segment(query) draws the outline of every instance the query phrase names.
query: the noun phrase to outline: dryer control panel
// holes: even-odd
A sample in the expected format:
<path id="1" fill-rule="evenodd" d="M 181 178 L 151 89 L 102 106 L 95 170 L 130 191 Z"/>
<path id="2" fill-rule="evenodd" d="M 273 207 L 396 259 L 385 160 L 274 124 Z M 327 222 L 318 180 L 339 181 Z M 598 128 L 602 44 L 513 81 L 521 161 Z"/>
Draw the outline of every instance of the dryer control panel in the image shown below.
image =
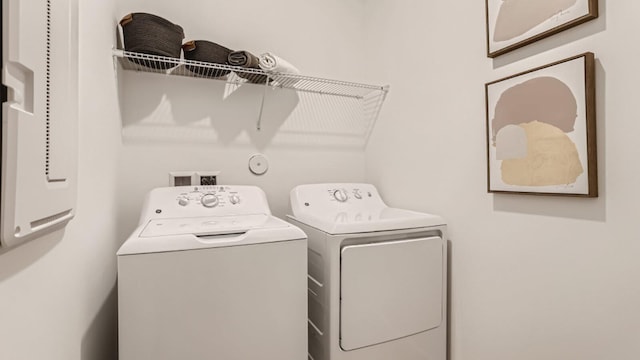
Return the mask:
<path id="1" fill-rule="evenodd" d="M 271 214 L 265 193 L 260 188 L 253 186 L 234 186 L 220 185 L 218 186 L 189 186 L 156 188 L 149 193 L 142 210 L 141 223 L 153 219 L 216 216 L 222 216 L 256 214 Z"/>
<path id="2" fill-rule="evenodd" d="M 437 216 L 408 210 L 389 207 L 384 203 L 376 188 L 372 184 L 350 183 L 330 183 L 328 184 L 318 184 L 300 185 L 293 189 L 290 194 L 292 213 L 291 218 L 331 234 L 355 233 L 434 226 L 444 224 L 443 219 Z"/>
<path id="3" fill-rule="evenodd" d="M 358 186 L 356 183 L 355 186 L 351 186 L 341 187 L 329 189 L 328 192 L 330 194 L 329 201 L 337 201 L 342 203 L 346 203 L 350 200 L 355 201 L 369 199 L 379 196 L 375 188 L 372 190 L 365 187 L 363 191 L 363 186 Z"/>
<path id="4" fill-rule="evenodd" d="M 295 188 L 291 193 L 291 201 L 293 214 L 304 213 L 311 209 L 315 212 L 340 210 L 341 211 L 357 211 L 365 209 L 369 211 L 382 209 L 387 207 L 381 198 L 376 188 L 372 184 L 350 183 L 331 183 L 329 184 L 320 184 L 302 185 Z"/>

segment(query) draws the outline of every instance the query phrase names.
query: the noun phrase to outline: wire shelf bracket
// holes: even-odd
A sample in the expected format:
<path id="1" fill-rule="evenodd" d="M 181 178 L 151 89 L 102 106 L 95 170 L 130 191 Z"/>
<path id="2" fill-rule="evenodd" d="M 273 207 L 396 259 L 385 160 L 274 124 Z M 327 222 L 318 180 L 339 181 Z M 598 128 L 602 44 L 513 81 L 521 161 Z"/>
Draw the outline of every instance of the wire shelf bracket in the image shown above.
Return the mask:
<path id="1" fill-rule="evenodd" d="M 118 63 L 125 70 L 160 74 L 164 75 L 188 77 L 221 81 L 238 86 L 244 84 L 256 84 L 265 86 L 265 91 L 262 98 L 256 126 L 259 131 L 261 127 L 262 113 L 267 89 L 288 89 L 303 93 L 323 95 L 340 98 L 349 98 L 356 101 L 358 109 L 349 110 L 358 112 L 364 127 L 362 134 L 365 146 L 376 122 L 389 89 L 388 85 L 380 86 L 293 74 L 269 72 L 259 69 L 247 68 L 176 58 L 152 55 L 127 51 L 120 49 L 113 49 L 114 67 Z"/>

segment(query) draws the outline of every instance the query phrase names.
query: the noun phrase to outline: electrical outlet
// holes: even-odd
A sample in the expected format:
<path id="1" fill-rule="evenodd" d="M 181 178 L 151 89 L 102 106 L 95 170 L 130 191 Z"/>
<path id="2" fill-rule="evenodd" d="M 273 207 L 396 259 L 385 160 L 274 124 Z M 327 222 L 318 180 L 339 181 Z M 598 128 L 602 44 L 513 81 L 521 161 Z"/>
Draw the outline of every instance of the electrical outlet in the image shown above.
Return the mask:
<path id="1" fill-rule="evenodd" d="M 177 176 L 174 178 L 174 182 L 173 186 L 188 186 L 192 185 L 192 180 L 191 176 Z"/>
<path id="2" fill-rule="evenodd" d="M 206 186 L 209 185 L 215 185 L 217 184 L 217 180 L 216 176 L 201 176 L 200 179 L 200 185 Z"/>
<path id="3" fill-rule="evenodd" d="M 218 171 L 198 171 L 196 174 L 198 178 L 198 184 L 203 185 L 201 186 L 213 185 L 217 185 L 217 176 L 218 176 L 220 172 Z"/>
<path id="4" fill-rule="evenodd" d="M 194 178 L 195 172 L 191 171 L 180 171 L 176 172 L 169 172 L 169 186 L 189 186 L 194 184 Z"/>
<path id="5" fill-rule="evenodd" d="M 221 173 L 218 171 L 179 171 L 175 172 L 169 172 L 169 186 L 189 186 L 200 185 L 202 186 L 217 185 L 218 181 L 218 175 Z"/>

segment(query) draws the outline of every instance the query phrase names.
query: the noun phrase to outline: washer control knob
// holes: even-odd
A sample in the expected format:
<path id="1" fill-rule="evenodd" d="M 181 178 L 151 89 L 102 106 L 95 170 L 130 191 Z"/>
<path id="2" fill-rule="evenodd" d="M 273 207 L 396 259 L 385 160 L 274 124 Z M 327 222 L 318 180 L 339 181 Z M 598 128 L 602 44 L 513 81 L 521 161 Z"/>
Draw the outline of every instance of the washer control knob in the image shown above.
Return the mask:
<path id="1" fill-rule="evenodd" d="M 240 198 L 237 194 L 233 194 L 229 196 L 229 199 L 230 203 L 234 205 L 240 203 Z"/>
<path id="2" fill-rule="evenodd" d="M 348 196 L 345 190 L 339 189 L 340 190 L 335 190 L 333 193 L 333 195 L 336 200 L 340 202 L 345 202 L 348 200 Z"/>
<path id="3" fill-rule="evenodd" d="M 354 189 L 353 194 L 355 198 L 360 200 L 361 198 L 362 200 L 362 195 L 360 194 L 360 190 L 358 189 Z"/>
<path id="4" fill-rule="evenodd" d="M 178 204 L 181 206 L 187 206 L 189 203 L 189 199 L 183 197 L 178 200 Z"/>
<path id="5" fill-rule="evenodd" d="M 201 199 L 201 202 L 203 206 L 209 208 L 213 208 L 217 206 L 219 201 L 216 195 L 216 194 L 209 193 L 204 195 L 203 195 Z"/>

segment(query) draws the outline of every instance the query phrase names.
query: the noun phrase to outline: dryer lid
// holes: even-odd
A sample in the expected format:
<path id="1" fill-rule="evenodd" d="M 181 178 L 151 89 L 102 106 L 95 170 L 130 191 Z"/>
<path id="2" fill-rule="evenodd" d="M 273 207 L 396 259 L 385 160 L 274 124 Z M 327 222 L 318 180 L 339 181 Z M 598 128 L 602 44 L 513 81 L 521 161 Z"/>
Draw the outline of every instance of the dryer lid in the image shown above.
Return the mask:
<path id="1" fill-rule="evenodd" d="M 382 200 L 375 187 L 369 184 L 314 184 L 298 186 L 291 191 L 291 204 L 293 215 L 288 217 L 330 234 L 344 234 L 406 229 L 444 225 L 444 220 L 439 216 L 402 209 L 388 207 Z"/>
<path id="2" fill-rule="evenodd" d="M 289 216 L 291 218 L 327 233 L 332 234 L 347 234 L 371 232 L 417 228 L 444 225 L 444 220 L 438 216 L 422 213 L 401 209 L 385 207 L 377 210 L 347 211 L 305 214 L 299 217 L 295 216 Z"/>

